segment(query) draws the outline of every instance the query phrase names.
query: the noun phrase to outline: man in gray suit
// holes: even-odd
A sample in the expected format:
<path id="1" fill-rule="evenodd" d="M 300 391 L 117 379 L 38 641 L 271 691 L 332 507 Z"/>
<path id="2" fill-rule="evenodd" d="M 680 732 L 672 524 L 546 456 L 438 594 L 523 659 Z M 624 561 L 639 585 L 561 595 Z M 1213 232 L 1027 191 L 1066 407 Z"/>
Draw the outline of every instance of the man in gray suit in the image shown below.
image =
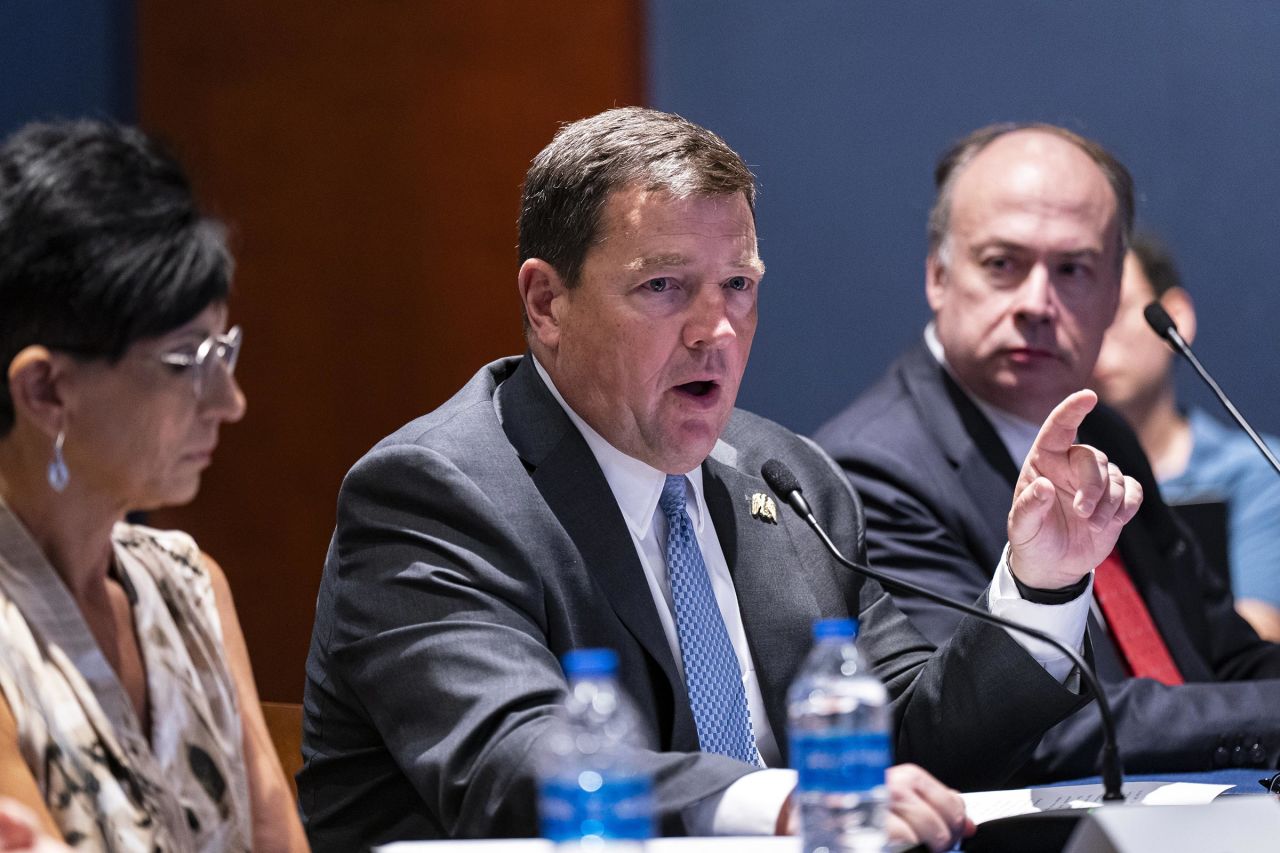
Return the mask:
<path id="1" fill-rule="evenodd" d="M 382 441 L 349 472 L 339 496 L 337 525 L 326 562 L 307 672 L 301 810 L 316 850 L 349 850 L 394 839 L 527 835 L 536 831 L 534 769 L 539 742 L 567 690 L 558 656 L 576 647 L 610 647 L 619 653 L 621 686 L 635 704 L 650 747 L 634 757 L 652 772 L 663 829 L 676 834 L 767 832 L 789 829 L 785 691 L 808 649 L 810 625 L 819 617 L 855 615 L 861 620 L 860 646 L 893 696 L 897 759 L 920 762 L 952 785 L 997 786 L 1028 757 L 1041 732 L 1085 701 L 1061 683 L 1069 672 L 1052 653 L 1039 658 L 1003 630 L 968 620 L 939 652 L 916 633 L 881 589 L 838 566 L 789 512 L 768 512 L 761 463 L 779 458 L 796 473 L 817 513 L 849 554 L 863 558 L 861 507 L 830 460 L 788 430 L 733 408 L 756 324 L 756 295 L 763 273 L 755 236 L 753 175 L 719 137 L 676 116 L 628 107 L 567 125 L 533 162 L 523 192 L 518 283 L 530 353 L 486 366 L 446 404 Z M 1070 443 L 1093 398 L 1087 392 L 1070 397 L 1050 417 L 1024 470 L 1009 526 L 1016 546 L 998 570 L 1018 599 L 1010 565 L 1027 591 L 1071 585 L 1106 553 L 1142 497 L 1097 451 Z M 922 770 L 891 772 L 894 835 L 943 849 L 966 827 L 959 799 Z M 696 540 L 700 609 L 671 582 L 669 524 Z M 1019 600 L 1029 619 L 1079 645 L 1082 628 L 1052 624 L 1058 606 Z M 720 672 L 687 654 L 690 643 L 715 646 Z M 727 689 L 719 702 L 689 702 L 710 680 Z M 711 736 L 722 725 L 740 735 L 727 748 Z"/>

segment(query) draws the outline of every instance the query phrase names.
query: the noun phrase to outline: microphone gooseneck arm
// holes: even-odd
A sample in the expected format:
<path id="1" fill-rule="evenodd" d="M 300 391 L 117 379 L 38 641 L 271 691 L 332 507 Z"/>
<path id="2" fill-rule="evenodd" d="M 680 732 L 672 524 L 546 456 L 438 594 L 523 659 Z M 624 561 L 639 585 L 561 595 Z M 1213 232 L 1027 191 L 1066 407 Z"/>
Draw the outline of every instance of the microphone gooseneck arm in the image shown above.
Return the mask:
<path id="1" fill-rule="evenodd" d="M 1123 775 L 1112 711 L 1096 675 L 1078 652 L 1047 633 L 996 615 L 972 605 L 956 601 L 926 588 L 888 576 L 863 564 L 853 562 L 843 555 L 814 516 L 793 473 L 779 460 L 769 459 L 762 468 L 762 475 L 772 490 L 794 510 L 818 536 L 826 548 L 838 562 L 858 574 L 876 581 L 889 590 L 915 595 L 986 622 L 1038 639 L 1058 649 L 1071 659 L 1094 694 L 1102 720 L 1104 743 L 1100 759 L 1104 793 L 1103 800 L 1107 802 L 1123 802 Z"/>
<path id="2" fill-rule="evenodd" d="M 1176 325 L 1159 301 L 1153 301 L 1144 308 L 1144 317 L 1155 333 L 1167 342 L 1180 355 L 1189 362 L 1195 371 L 1216 396 L 1219 401 L 1235 421 L 1246 433 L 1276 472 L 1280 475 L 1280 462 L 1241 414 L 1213 378 L 1206 370 L 1178 331 Z"/>

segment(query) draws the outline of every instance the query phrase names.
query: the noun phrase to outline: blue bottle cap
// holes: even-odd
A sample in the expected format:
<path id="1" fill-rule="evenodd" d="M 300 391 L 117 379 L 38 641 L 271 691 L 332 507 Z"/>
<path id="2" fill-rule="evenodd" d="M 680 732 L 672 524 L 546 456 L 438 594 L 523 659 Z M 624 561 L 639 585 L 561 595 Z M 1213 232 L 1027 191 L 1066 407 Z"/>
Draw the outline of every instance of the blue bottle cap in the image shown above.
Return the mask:
<path id="1" fill-rule="evenodd" d="M 816 642 L 828 639 L 853 640 L 857 634 L 858 624 L 856 619 L 850 618 L 832 618 L 817 620 L 813 625 L 813 636 Z"/>
<path id="2" fill-rule="evenodd" d="M 562 656 L 562 666 L 567 677 L 611 676 L 616 674 L 618 665 L 618 657 L 614 650 L 606 648 L 573 649 Z"/>

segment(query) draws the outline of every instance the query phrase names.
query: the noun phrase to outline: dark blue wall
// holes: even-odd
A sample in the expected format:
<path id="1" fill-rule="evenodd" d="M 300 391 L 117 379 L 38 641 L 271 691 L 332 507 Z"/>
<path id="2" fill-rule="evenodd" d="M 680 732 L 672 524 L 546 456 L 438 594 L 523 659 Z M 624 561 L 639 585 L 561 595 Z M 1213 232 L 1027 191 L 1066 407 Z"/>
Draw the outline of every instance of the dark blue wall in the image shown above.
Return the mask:
<path id="1" fill-rule="evenodd" d="M 762 295 L 762 320 L 740 402 L 801 431 L 809 431 L 869 383 L 921 330 L 928 314 L 923 292 L 924 224 L 935 157 L 951 140 L 991 121 L 1036 119 L 1059 123 L 1100 140 L 1125 160 L 1138 182 L 1140 220 L 1163 233 L 1175 251 L 1200 312 L 1199 355 L 1260 427 L 1280 429 L 1280 344 L 1274 332 L 1280 297 L 1280 5 L 1240 0 L 1181 0 L 1037 2 L 1026 0 L 854 2 L 650 0 L 651 101 L 714 128 L 745 156 L 760 178 L 759 232 L 769 272 Z"/>
<path id="2" fill-rule="evenodd" d="M 5 135 L 29 120 L 86 116 L 131 121 L 136 118 L 134 5 L 132 0 L 75 0 L 71 2 L 50 2 L 46 0 L 0 0 L 0 135 Z"/>
<path id="3" fill-rule="evenodd" d="M 807 432 L 862 388 L 918 333 L 927 315 L 922 291 L 923 228 L 934 158 L 948 142 L 979 125 L 996 120 L 1040 119 L 1058 122 L 1101 140 L 1127 161 L 1139 182 L 1139 218 L 1165 235 L 1177 254 L 1202 316 L 1197 350 L 1251 417 L 1270 430 L 1280 431 L 1280 362 L 1268 321 L 1280 313 L 1280 290 L 1270 283 L 1280 267 L 1280 59 L 1280 6 L 1244 0 L 1165 0 L 1045 2 L 1014 0 L 859 2 L 844 0 L 780 4 L 767 0 L 649 0 L 650 90 L 654 105 L 681 112 L 719 131 L 748 158 L 761 179 L 760 246 L 770 271 L 762 299 L 762 324 L 741 399 L 744 405 Z M 2 0 L 0 15 L 0 134 L 34 118 L 87 115 L 133 120 L 136 115 L 133 0 Z M 1194 400 L 1205 397 L 1182 377 Z"/>

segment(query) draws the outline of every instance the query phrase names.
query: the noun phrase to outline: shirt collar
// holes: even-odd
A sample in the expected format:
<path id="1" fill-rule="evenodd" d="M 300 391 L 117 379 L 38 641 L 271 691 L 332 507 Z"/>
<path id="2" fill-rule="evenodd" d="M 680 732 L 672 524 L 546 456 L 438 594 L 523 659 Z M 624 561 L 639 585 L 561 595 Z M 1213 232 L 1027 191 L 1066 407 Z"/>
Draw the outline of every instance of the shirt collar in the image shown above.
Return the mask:
<path id="1" fill-rule="evenodd" d="M 554 398 L 582 435 L 601 469 L 629 528 L 637 538 L 644 539 L 649 536 L 666 478 L 665 473 L 617 449 L 580 417 L 565 401 L 547 372 L 535 356 L 530 355 L 536 370 Z M 692 496 L 686 491 L 686 504 L 696 533 L 700 534 L 707 515 L 703 490 L 703 474 L 700 466 L 684 474 L 692 486 Z"/>
<path id="2" fill-rule="evenodd" d="M 996 407 L 972 394 L 951 369 L 946 359 L 943 347 L 937 336 L 935 323 L 931 321 L 927 326 L 924 333 L 925 343 L 933 356 L 963 392 L 989 420 L 1017 468 L 1021 468 L 1039 432 L 1040 426 Z"/>

